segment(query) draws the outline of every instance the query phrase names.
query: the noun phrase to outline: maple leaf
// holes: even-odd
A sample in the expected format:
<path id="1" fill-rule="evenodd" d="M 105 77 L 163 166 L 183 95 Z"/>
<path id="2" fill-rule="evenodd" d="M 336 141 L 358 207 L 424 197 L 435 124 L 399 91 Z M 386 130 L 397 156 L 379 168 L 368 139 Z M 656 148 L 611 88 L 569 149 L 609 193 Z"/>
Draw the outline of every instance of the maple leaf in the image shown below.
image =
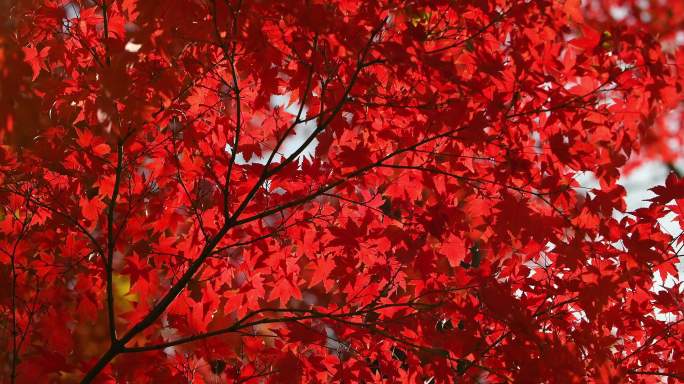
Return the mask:
<path id="1" fill-rule="evenodd" d="M 679 177 L 674 173 L 670 173 L 667 178 L 664 186 L 657 186 L 649 189 L 658 196 L 649 199 L 649 201 L 660 204 L 666 204 L 673 200 L 676 200 L 684 198 L 684 180 Z"/>
<path id="2" fill-rule="evenodd" d="M 45 61 L 51 47 L 44 47 L 39 51 L 34 45 L 27 47 L 23 48 L 24 55 L 24 59 L 31 67 L 33 74 L 32 80 L 36 80 L 40 73 L 41 69 L 47 70 L 47 66 Z"/>
<path id="3" fill-rule="evenodd" d="M 478 0 L 418 2 L 368 1 L 214 1 L 174 0 L 160 4 L 141 0 L 60 2 L 18 0 L 6 5 L 7 21 L 0 29 L 0 281 L 7 282 L 0 291 L 0 375 L 12 383 L 39 382 L 349 382 L 657 382 L 682 379 L 684 312 L 679 261 L 681 238 L 665 231 L 666 222 L 683 223 L 684 183 L 677 175 L 683 138 L 684 52 L 677 40 L 684 30 L 684 4 L 680 1 L 616 1 Z M 673 172 L 644 205 L 627 212 L 630 189 L 616 184 L 644 162 L 661 161 Z M 579 185 L 591 172 L 597 186 Z"/>
<path id="4" fill-rule="evenodd" d="M 317 284 L 322 282 L 327 291 L 328 291 L 333 283 L 328 279 L 335 267 L 336 264 L 333 258 L 329 258 L 319 257 L 313 267 L 314 272 L 309 283 L 309 287 L 313 287 Z"/>
<path id="5" fill-rule="evenodd" d="M 94 198 L 89 200 L 85 197 L 81 197 L 80 204 L 81 210 L 83 217 L 90 221 L 92 223 L 96 223 L 100 216 L 100 214 L 105 205 L 104 203 L 97 198 Z"/>

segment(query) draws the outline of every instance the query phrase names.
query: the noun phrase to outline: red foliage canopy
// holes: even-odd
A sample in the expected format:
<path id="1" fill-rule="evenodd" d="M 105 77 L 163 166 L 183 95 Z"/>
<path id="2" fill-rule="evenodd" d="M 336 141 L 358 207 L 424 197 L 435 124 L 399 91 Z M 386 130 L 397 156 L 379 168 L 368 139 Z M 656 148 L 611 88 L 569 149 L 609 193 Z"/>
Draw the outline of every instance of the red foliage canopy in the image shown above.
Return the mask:
<path id="1" fill-rule="evenodd" d="M 673 174 L 648 207 L 627 213 L 624 188 L 615 182 L 637 153 L 673 159 L 664 144 L 682 134 L 664 118 L 678 107 L 682 94 L 684 54 L 678 33 L 684 25 L 683 2 L 595 0 L 342 1 L 174 0 L 0 1 L 9 14 L 0 33 L 0 282 L 0 376 L 13 383 L 60 382 L 280 383 L 291 382 L 655 382 L 684 380 L 684 298 L 678 283 L 676 239 L 662 231 L 658 220 L 669 213 L 683 214 L 684 182 Z M 591 170 L 600 187 L 582 190 L 575 175 Z"/>

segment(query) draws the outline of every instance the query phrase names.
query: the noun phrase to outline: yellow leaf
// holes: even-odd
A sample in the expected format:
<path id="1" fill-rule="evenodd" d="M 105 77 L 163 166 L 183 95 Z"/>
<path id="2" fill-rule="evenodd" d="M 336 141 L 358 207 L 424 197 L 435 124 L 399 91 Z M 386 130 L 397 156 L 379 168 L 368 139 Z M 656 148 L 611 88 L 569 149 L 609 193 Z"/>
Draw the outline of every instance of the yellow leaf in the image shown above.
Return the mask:
<path id="1" fill-rule="evenodd" d="M 131 285 L 129 276 L 115 273 L 113 275 L 113 283 L 114 299 L 117 312 L 124 313 L 133 309 L 133 303 L 138 301 L 139 297 L 137 293 L 131 293 L 130 291 Z"/>

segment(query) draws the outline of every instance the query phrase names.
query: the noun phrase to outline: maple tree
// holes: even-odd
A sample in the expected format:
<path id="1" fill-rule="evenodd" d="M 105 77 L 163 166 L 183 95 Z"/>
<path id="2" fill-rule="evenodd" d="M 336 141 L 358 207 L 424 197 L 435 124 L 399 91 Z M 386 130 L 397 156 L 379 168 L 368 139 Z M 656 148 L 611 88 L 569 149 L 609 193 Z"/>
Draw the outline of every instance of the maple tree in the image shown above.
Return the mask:
<path id="1" fill-rule="evenodd" d="M 681 240 L 661 230 L 659 220 L 669 214 L 684 223 L 684 182 L 673 173 L 647 206 L 629 213 L 618 178 L 641 159 L 658 157 L 671 164 L 679 156 L 667 147 L 684 132 L 670 120 L 681 113 L 684 15 L 682 2 L 545 0 L 391 1 L 123 0 L 1 1 L 9 15 L 0 27 L 0 279 L 1 375 L 8 382 L 234 382 L 656 382 L 684 380 L 684 300 L 677 269 Z M 577 174 L 591 170 L 600 186 L 586 191 L 578 182 Z"/>

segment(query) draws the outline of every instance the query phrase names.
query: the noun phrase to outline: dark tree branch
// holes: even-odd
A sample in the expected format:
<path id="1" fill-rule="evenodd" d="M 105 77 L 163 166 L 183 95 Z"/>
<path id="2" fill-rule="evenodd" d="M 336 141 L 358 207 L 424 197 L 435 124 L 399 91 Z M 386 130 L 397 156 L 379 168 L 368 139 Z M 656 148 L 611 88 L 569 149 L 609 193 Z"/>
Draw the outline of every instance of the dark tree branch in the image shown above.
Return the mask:
<path id="1" fill-rule="evenodd" d="M 680 380 L 684 380 L 684 373 L 673 373 L 654 371 L 631 370 L 631 369 L 626 371 L 628 375 L 652 375 L 664 377 L 673 378 Z"/>
<path id="2" fill-rule="evenodd" d="M 116 333 L 115 314 L 115 307 L 113 287 L 113 261 L 116 244 L 115 234 L 114 229 L 115 211 L 121 183 L 123 167 L 123 141 L 119 141 L 116 146 L 117 150 L 117 164 L 115 170 L 115 180 L 112 195 L 108 204 L 107 217 L 107 253 L 105 257 L 105 266 L 106 280 L 108 324 L 111 343 L 115 343 L 117 339 Z"/>
<path id="3" fill-rule="evenodd" d="M 429 54 L 433 54 L 438 53 L 461 46 L 467 44 L 476 38 L 480 36 L 493 26 L 502 20 L 511 9 L 511 7 L 495 16 L 490 22 L 482 27 L 477 31 L 474 34 L 470 35 L 466 38 L 446 46 L 425 52 L 425 53 Z"/>
<path id="4" fill-rule="evenodd" d="M 140 347 L 126 347 L 123 352 L 143 352 L 162 349 L 205 339 L 229 333 L 234 333 L 246 328 L 262 324 L 281 323 L 297 322 L 302 320 L 317 319 L 329 319 L 337 321 L 342 321 L 348 324 L 357 326 L 365 324 L 344 321 L 344 319 L 363 315 L 386 308 L 397 307 L 413 308 L 418 303 L 412 302 L 406 303 L 396 303 L 379 305 L 373 308 L 358 310 L 340 314 L 330 313 L 325 313 L 313 310 L 288 308 L 263 308 L 249 313 L 229 327 L 158 344 Z M 264 313 L 276 313 L 301 314 L 297 316 L 288 316 L 272 318 L 267 318 L 251 321 L 247 320 Z"/>
<path id="5" fill-rule="evenodd" d="M 310 194 L 301 198 L 280 205 L 251 216 L 236 221 L 235 226 L 240 225 L 260 219 L 285 210 L 292 207 L 308 202 L 349 181 L 364 174 L 369 171 L 382 165 L 387 161 L 397 156 L 411 151 L 421 146 L 442 138 L 448 137 L 459 131 L 467 128 L 467 126 L 453 129 L 443 133 L 428 137 L 410 146 L 398 149 L 383 157 L 379 160 L 344 175 L 336 180 L 318 188 L 317 190 Z"/>
<path id="6" fill-rule="evenodd" d="M 18 330 L 16 314 L 17 316 L 17 305 L 16 301 L 17 297 L 17 280 L 16 259 L 16 255 L 19 244 L 22 241 L 26 234 L 28 225 L 31 220 L 33 215 L 29 213 L 29 207 L 30 201 L 28 197 L 32 193 L 28 190 L 25 205 L 25 216 L 21 224 L 21 230 L 14 242 L 10 256 L 11 281 L 10 294 L 11 298 L 12 318 L 11 330 L 12 338 L 11 367 L 10 380 L 12 384 L 16 382 L 17 373 L 16 370 L 19 363 L 19 357 L 18 359 L 20 345 L 17 342 Z M 14 217 L 18 220 L 15 213 Z"/>
<path id="7" fill-rule="evenodd" d="M 100 0 L 102 1 L 101 5 L 103 17 L 103 44 L 105 52 L 105 61 L 108 66 L 111 66 L 111 60 L 109 46 L 108 42 L 109 34 L 109 30 L 108 7 L 107 0 Z"/>
<path id="8" fill-rule="evenodd" d="M 225 177 L 223 192 L 224 217 L 229 218 L 229 201 L 232 172 L 239 150 L 239 145 L 242 126 L 242 107 L 241 94 L 237 71 L 235 64 L 235 59 L 237 46 L 238 18 L 241 2 L 233 13 L 233 23 L 232 28 L 233 40 L 232 49 L 229 51 L 225 41 L 221 36 L 218 27 L 218 16 L 216 0 L 212 0 L 212 17 L 214 34 L 221 48 L 224 59 L 229 62 L 235 103 L 235 132 L 234 141 L 231 150 L 231 155 Z M 221 79 L 222 83 L 225 80 Z"/>

